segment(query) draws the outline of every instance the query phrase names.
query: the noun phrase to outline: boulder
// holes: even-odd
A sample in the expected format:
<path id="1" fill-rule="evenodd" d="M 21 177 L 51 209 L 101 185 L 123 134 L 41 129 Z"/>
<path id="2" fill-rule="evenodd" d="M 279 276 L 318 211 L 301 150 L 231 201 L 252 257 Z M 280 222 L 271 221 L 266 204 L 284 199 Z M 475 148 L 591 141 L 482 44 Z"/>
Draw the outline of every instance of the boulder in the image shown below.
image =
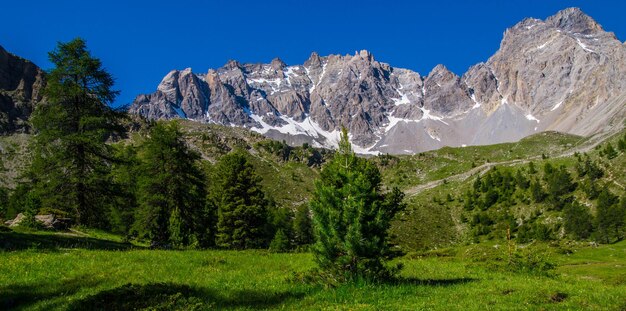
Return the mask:
<path id="1" fill-rule="evenodd" d="M 60 230 L 64 230 L 68 229 L 72 222 L 70 218 L 58 218 L 53 214 L 48 214 L 46 215 L 36 215 L 35 220 L 41 224 L 44 228 L 49 229 Z M 18 226 L 23 222 L 26 217 L 23 213 L 19 213 L 14 219 L 6 221 L 5 225 L 9 227 L 14 227 Z"/>
<path id="2" fill-rule="evenodd" d="M 10 227 L 15 227 L 19 225 L 26 217 L 24 214 L 20 213 L 14 218 L 14 219 L 6 221 L 5 224 L 6 225 Z"/>

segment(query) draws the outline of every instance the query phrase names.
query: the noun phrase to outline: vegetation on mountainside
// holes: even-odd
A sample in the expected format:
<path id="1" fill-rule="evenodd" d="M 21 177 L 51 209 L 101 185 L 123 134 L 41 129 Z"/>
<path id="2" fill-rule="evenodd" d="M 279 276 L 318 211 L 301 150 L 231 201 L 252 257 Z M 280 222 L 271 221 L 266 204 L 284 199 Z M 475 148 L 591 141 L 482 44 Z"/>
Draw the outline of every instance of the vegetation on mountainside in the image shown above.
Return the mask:
<path id="1" fill-rule="evenodd" d="M 626 138 L 624 131 L 589 151 L 561 157 L 547 157 L 519 163 L 508 163 L 468 174 L 464 179 L 452 180 L 422 191 L 419 195 L 407 197 L 408 209 L 396 218 L 392 230 L 395 242 L 409 249 L 419 249 L 490 240 L 505 241 L 507 228 L 511 228 L 511 236 L 516 243 L 526 243 L 539 240 L 587 240 L 601 243 L 614 242 L 623 239 L 625 230 L 623 222 L 625 211 L 621 204 L 625 197 L 624 180 L 626 165 L 623 151 L 610 160 L 603 151 L 608 144 Z M 604 191 L 611 200 L 598 200 L 598 195 Z M 608 214 L 612 215 L 613 222 L 598 221 Z M 432 230 L 440 233 L 435 236 L 431 235 Z M 603 229 L 611 226 L 613 231 Z M 603 205 L 610 207 L 597 209 Z"/>
<path id="2" fill-rule="evenodd" d="M 409 156 L 403 156 L 383 155 L 373 158 L 378 164 L 383 175 L 383 182 L 390 187 L 396 186 L 403 189 L 436 180 L 444 179 L 457 174 L 463 173 L 482 166 L 500 162 L 508 162 L 515 163 L 533 159 L 541 159 L 542 155 L 548 157 L 558 155 L 584 143 L 586 139 L 578 136 L 554 132 L 544 132 L 527 137 L 515 143 L 507 143 L 483 146 L 470 146 L 458 148 L 446 147 L 436 150 L 424 152 Z"/>

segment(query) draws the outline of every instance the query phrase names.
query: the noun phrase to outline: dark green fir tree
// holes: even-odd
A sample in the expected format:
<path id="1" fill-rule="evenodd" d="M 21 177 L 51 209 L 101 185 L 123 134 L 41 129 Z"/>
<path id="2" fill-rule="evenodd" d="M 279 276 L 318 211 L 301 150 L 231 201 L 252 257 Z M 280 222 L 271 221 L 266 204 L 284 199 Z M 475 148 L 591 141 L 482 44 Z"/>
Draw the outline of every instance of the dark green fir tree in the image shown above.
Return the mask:
<path id="1" fill-rule="evenodd" d="M 295 243 L 298 245 L 308 245 L 314 243 L 314 238 L 312 221 L 308 204 L 302 204 L 296 208 L 293 223 L 293 230 Z"/>
<path id="2" fill-rule="evenodd" d="M 213 207 L 217 209 L 217 227 L 216 242 L 219 247 L 234 249 L 258 248 L 267 247 L 267 209 L 268 203 L 261 185 L 261 178 L 247 159 L 244 153 L 240 151 L 235 151 L 222 157 L 215 167 L 213 177 L 211 181 L 211 187 L 209 199 Z"/>
<path id="3" fill-rule="evenodd" d="M 592 232 L 593 228 L 593 219 L 588 209 L 583 205 L 577 202 L 573 202 L 568 204 L 567 204 L 563 210 L 563 218 L 565 231 L 571 236 L 576 239 L 584 239 L 589 238 Z"/>
<path id="4" fill-rule="evenodd" d="M 624 219 L 624 215 L 620 215 L 621 209 L 619 205 L 619 198 L 608 190 L 607 189 L 603 189 L 598 196 L 596 210 L 597 211 L 596 220 L 597 239 L 603 243 L 610 243 L 613 241 L 621 239 L 620 234 L 620 227 L 623 226 Z"/>
<path id="5" fill-rule="evenodd" d="M 200 158 L 198 153 L 189 149 L 186 144 L 176 122 L 164 123 L 159 122 L 151 129 L 149 137 L 140 150 L 141 168 L 141 175 L 138 182 L 138 207 L 134 228 L 140 236 L 148 238 L 156 245 L 171 244 L 177 246 L 183 246 L 190 245 L 203 238 L 196 234 L 199 228 L 203 228 L 209 220 L 203 219 L 206 194 L 204 173 L 197 167 L 197 162 Z"/>

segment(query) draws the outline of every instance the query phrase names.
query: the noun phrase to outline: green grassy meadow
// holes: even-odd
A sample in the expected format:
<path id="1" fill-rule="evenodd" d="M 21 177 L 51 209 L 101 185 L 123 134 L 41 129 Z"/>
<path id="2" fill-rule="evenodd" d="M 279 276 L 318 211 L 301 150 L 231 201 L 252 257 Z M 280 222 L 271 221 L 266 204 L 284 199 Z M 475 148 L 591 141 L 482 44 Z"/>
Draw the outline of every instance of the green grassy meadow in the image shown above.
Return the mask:
<path id="1" fill-rule="evenodd" d="M 148 250 L 141 246 L 121 243 L 110 236 L 71 236 L 38 232 L 4 232 L 0 237 L 0 310 L 109 310 L 113 309 L 192 310 L 218 309 L 235 310 L 269 309 L 300 310 L 560 310 L 572 309 L 599 310 L 623 310 L 626 306 L 626 241 L 596 248 L 583 244 L 552 247 L 530 246 L 546 260 L 556 264 L 556 269 L 544 273 L 507 271 L 507 262 L 497 258 L 506 258 L 505 247 L 481 244 L 409 254 L 399 260 L 405 267 L 397 281 L 387 284 L 356 284 L 330 288 L 300 281 L 300 276 L 316 266 L 310 253 L 294 253 L 276 254 L 261 250 L 252 251 L 188 250 Z M 14 243 L 19 236 L 21 243 Z"/>

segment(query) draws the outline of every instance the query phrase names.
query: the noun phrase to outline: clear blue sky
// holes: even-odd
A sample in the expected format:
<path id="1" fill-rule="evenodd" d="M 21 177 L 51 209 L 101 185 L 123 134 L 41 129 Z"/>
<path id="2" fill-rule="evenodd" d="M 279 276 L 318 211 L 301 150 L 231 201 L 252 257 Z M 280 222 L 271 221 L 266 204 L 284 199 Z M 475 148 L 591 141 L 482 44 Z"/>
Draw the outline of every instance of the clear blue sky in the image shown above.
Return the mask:
<path id="1" fill-rule="evenodd" d="M 47 59 L 47 52 L 55 48 L 57 41 L 68 41 L 78 36 L 84 38 L 93 55 L 101 59 L 108 70 L 116 79 L 116 89 L 122 91 L 115 105 L 130 103 L 137 94 L 153 92 L 164 75 L 170 70 L 192 67 L 195 72 L 205 72 L 210 68 L 220 67 L 232 58 L 244 62 L 268 62 L 277 55 L 288 64 L 301 64 L 314 50 L 322 55 L 352 53 L 356 50 L 366 49 L 372 51 L 376 59 L 389 63 L 393 66 L 408 68 L 425 75 L 437 64 L 442 63 L 459 75 L 472 65 L 485 60 L 497 50 L 504 30 L 527 17 L 545 18 L 566 7 L 578 6 L 623 41 L 626 36 L 626 22 L 623 15 L 626 10 L 626 1 L 501 0 L 497 1 L 395 1 L 391 0 L 333 1 L 257 1 L 235 0 L 193 1 L 189 0 L 143 1 L 21 1 L 13 0 L 2 3 L 0 23 L 0 44 L 10 52 L 31 60 L 46 70 L 51 66 Z"/>

